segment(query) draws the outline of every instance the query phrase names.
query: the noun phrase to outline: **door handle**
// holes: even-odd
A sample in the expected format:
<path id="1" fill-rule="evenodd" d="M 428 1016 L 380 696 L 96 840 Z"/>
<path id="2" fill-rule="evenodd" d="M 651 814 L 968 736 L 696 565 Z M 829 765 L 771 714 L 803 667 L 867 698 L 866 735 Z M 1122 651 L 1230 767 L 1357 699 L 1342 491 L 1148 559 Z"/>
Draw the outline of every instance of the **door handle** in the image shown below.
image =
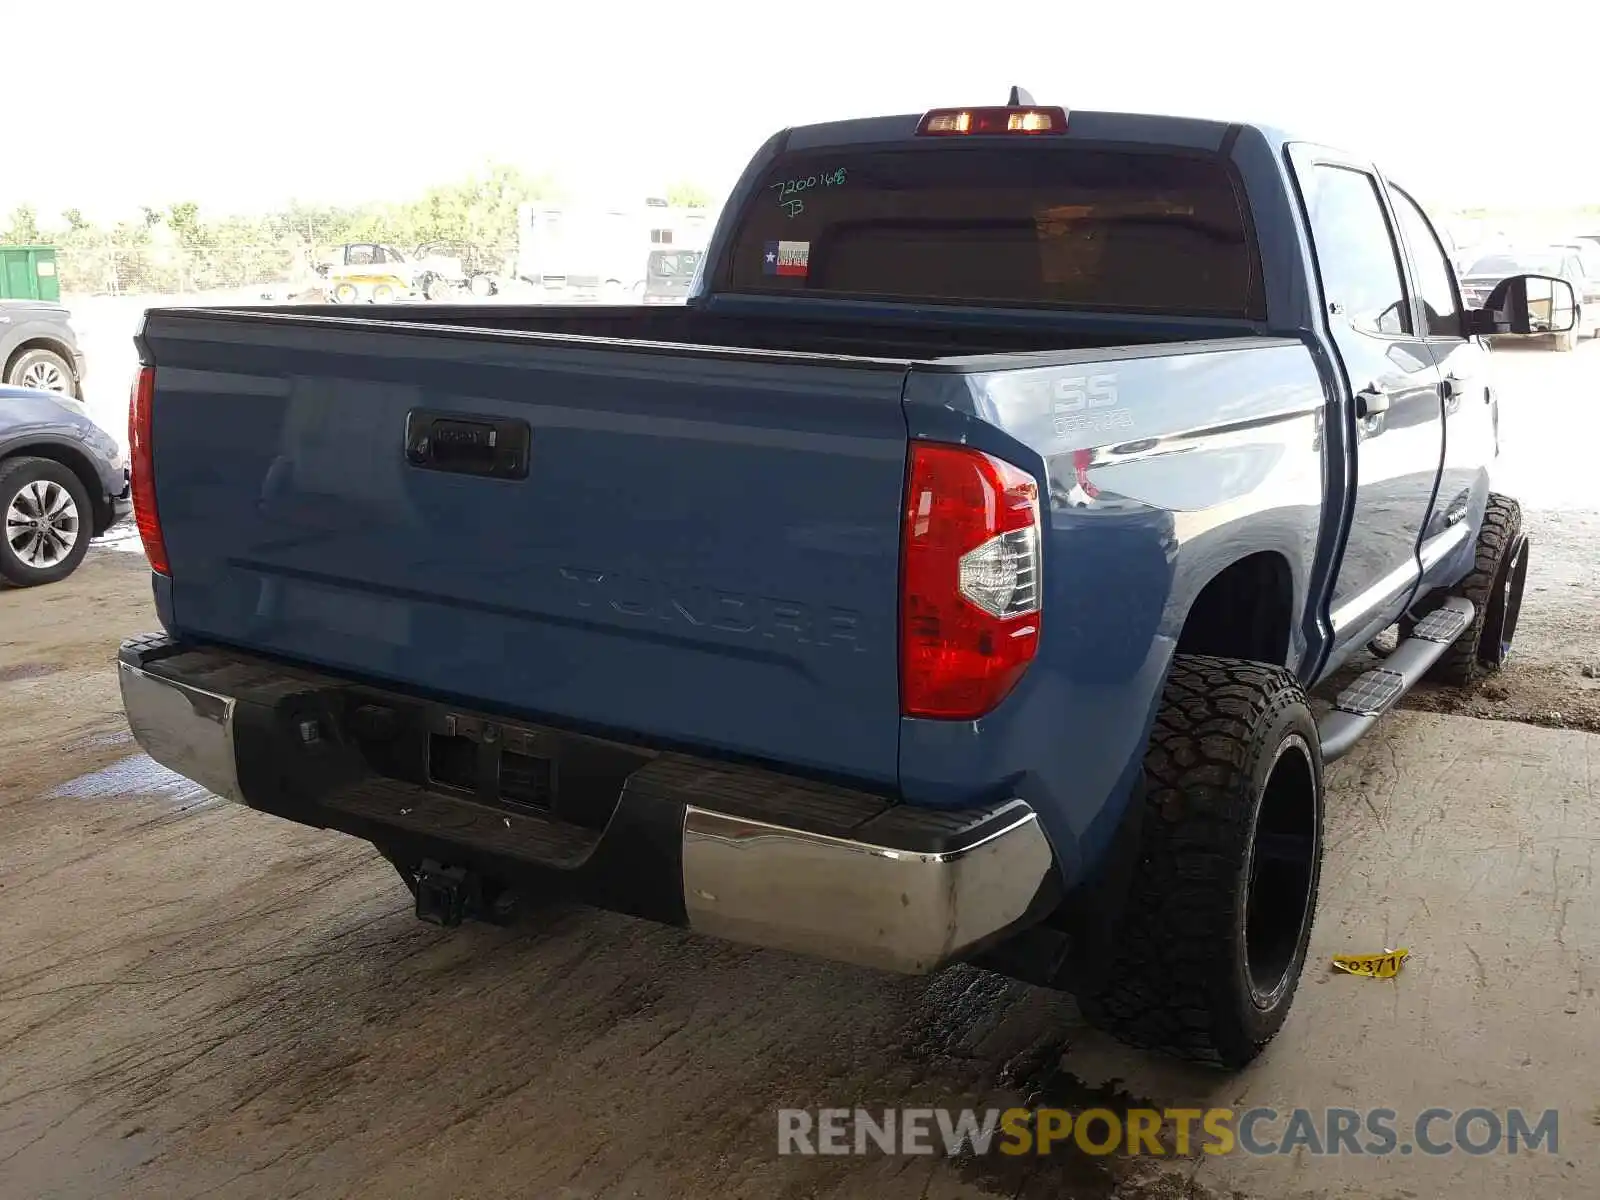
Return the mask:
<path id="1" fill-rule="evenodd" d="M 1359 419 L 1366 419 L 1387 412 L 1390 406 L 1390 398 L 1388 394 L 1376 388 L 1368 388 L 1356 393 L 1356 414 Z"/>
<path id="2" fill-rule="evenodd" d="M 1461 380 L 1453 374 L 1444 377 L 1441 386 L 1443 396 L 1446 400 L 1459 399 L 1462 394 Z"/>
<path id="3" fill-rule="evenodd" d="M 412 465 L 421 469 L 516 480 L 527 479 L 529 471 L 530 428 L 526 422 L 518 419 L 460 416 L 455 414 L 416 410 L 408 414 L 405 433 L 405 457 Z"/>

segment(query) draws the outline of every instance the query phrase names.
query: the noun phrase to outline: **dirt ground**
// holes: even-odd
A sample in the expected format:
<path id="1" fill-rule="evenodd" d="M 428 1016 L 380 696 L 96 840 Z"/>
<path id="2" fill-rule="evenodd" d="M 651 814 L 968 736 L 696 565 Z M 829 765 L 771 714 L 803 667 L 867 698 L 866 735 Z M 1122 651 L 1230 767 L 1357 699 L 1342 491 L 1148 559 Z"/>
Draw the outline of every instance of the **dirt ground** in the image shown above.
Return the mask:
<path id="1" fill-rule="evenodd" d="M 1599 1047 L 1600 891 L 1593 880 L 1600 745 L 1585 655 L 1600 655 L 1597 556 L 1600 511 L 1581 477 L 1516 466 L 1539 551 L 1516 665 L 1466 698 L 1424 693 L 1412 702 L 1459 714 L 1397 713 L 1330 774 L 1329 857 L 1309 971 L 1289 1027 L 1259 1063 L 1238 1077 L 1196 1072 L 1126 1051 L 1084 1028 L 1070 999 L 961 967 L 927 980 L 905 979 L 706 941 L 684 932 L 578 908 L 543 909 L 518 928 L 421 926 L 394 872 L 363 844 L 219 803 L 137 755 L 122 719 L 111 661 L 120 638 L 155 627 L 143 557 L 105 545 L 65 584 L 0 597 L 0 1198 L 25 1197 L 698 1197 L 1327 1198 L 1600 1194 Z M 1216 1104 L 1558 1107 L 1563 1115 L 1561 1154 L 1510 1159 L 1223 1159 L 779 1158 L 778 1107 L 1053 1104 L 1079 1108 L 1094 1101 Z M 1574 410 L 1543 385 L 1550 371 L 1600 368 L 1600 347 L 1513 364 L 1529 406 L 1507 422 L 1507 444 L 1581 469 L 1581 452 L 1550 436 L 1549 422 Z M 1328 954 L 1408 944 L 1414 956 L 1396 981 L 1329 975 Z"/>
<path id="2" fill-rule="evenodd" d="M 1600 514 L 1529 511 L 1524 518 L 1533 543 L 1530 577 L 1513 657 L 1501 674 L 1466 691 L 1421 685 L 1402 702 L 1412 709 L 1600 733 L 1600 558 Z"/>

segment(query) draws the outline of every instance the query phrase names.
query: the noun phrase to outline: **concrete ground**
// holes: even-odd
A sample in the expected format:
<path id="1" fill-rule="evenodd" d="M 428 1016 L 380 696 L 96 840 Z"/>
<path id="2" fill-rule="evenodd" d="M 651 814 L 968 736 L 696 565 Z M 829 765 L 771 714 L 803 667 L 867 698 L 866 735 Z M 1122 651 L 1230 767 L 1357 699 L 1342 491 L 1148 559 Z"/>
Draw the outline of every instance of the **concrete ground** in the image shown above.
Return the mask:
<path id="1" fill-rule="evenodd" d="M 1600 911 L 1594 875 L 1600 750 L 1582 670 L 1600 650 L 1600 489 L 1585 461 L 1600 382 L 1599 343 L 1568 356 L 1534 352 L 1500 355 L 1508 483 L 1527 503 L 1538 546 L 1521 658 L 1487 693 L 1419 695 L 1412 703 L 1471 713 L 1398 712 L 1331 773 L 1328 852 L 1311 960 L 1290 1025 L 1256 1065 L 1232 1078 L 1133 1053 L 1084 1028 L 1070 999 L 961 967 L 928 980 L 905 979 L 705 941 L 683 932 L 573 907 L 544 910 L 516 930 L 420 926 L 395 874 L 365 845 L 222 804 L 149 764 L 129 741 L 108 663 L 120 638 L 155 626 L 141 557 L 105 545 L 63 585 L 0 596 L 0 1197 L 790 1197 L 1109 1197 L 1394 1198 L 1600 1195 Z M 1493 1156 L 1091 1158 L 1073 1150 L 1047 1158 L 779 1158 L 778 1107 L 1022 1104 L 1394 1108 L 1404 1142 L 1410 1118 L 1427 1107 L 1560 1110 L 1559 1152 Z M 1379 982 L 1331 973 L 1329 956 L 1398 946 L 1413 952 L 1398 978 Z"/>

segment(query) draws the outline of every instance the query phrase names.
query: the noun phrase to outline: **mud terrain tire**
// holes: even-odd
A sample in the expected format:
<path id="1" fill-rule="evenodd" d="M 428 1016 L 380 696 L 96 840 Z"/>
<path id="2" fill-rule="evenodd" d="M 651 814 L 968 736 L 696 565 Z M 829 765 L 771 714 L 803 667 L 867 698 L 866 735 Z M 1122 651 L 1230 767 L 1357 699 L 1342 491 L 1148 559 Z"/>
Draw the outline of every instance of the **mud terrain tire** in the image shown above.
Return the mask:
<path id="1" fill-rule="evenodd" d="M 1420 618 L 1450 595 L 1470 599 L 1476 609 L 1472 623 L 1429 670 L 1426 677 L 1436 682 L 1464 687 L 1500 669 L 1509 655 L 1520 612 L 1528 562 L 1529 542 L 1523 533 L 1520 505 L 1516 500 L 1491 492 L 1479 534 L 1472 573 L 1450 590 L 1433 593 L 1416 608 Z"/>
<path id="2" fill-rule="evenodd" d="M 1143 786 L 1132 802 L 1143 804 L 1138 855 L 1098 985 L 1078 1002 L 1089 1021 L 1129 1044 L 1231 1069 L 1252 1061 L 1283 1026 L 1304 965 L 1320 875 L 1323 815 L 1322 763 L 1316 725 L 1304 691 L 1289 671 L 1261 663 L 1179 654 L 1174 661 L 1145 757 Z"/>

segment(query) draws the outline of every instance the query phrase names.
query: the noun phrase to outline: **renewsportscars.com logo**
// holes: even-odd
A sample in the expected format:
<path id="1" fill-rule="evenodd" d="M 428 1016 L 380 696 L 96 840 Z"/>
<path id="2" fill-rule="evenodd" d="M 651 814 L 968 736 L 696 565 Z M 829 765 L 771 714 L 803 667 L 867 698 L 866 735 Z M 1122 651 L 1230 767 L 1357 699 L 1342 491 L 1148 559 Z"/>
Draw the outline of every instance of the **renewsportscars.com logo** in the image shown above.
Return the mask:
<path id="1" fill-rule="evenodd" d="M 1422 1154 L 1512 1155 L 1526 1151 L 1559 1152 L 1559 1111 L 1549 1108 L 1535 1115 L 1526 1110 L 1427 1108 L 1403 1123 L 1395 1109 L 1296 1108 L 1283 1113 L 1260 1106 L 1252 1109 L 1131 1109 L 1121 1112 L 1100 1108 L 1077 1111 L 1056 1108 L 964 1109 L 782 1109 L 777 1112 L 779 1155 L 890 1155 L 973 1154 L 1040 1155 L 1074 1152 L 1090 1155 L 1169 1156 L 1246 1154 L 1255 1156 L 1292 1154 L 1378 1156 Z"/>

